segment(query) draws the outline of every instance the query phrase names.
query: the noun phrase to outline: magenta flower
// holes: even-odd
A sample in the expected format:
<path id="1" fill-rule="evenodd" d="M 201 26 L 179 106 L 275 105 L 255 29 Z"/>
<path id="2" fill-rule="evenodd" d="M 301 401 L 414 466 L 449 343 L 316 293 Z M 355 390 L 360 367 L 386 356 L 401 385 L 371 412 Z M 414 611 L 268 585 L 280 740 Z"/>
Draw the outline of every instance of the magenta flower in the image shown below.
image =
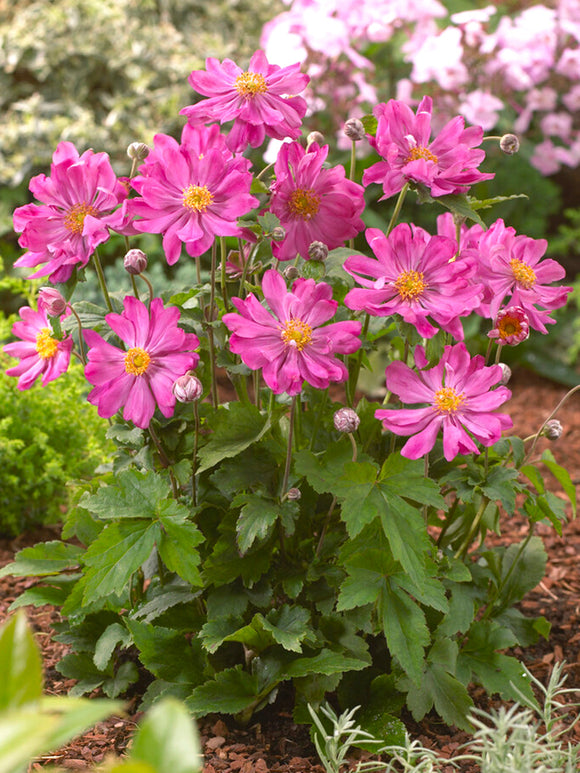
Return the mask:
<path id="1" fill-rule="evenodd" d="M 446 346 L 440 362 L 434 368 L 426 369 L 427 362 L 423 348 L 419 346 L 415 348 L 415 361 L 420 369 L 418 373 L 398 360 L 386 367 L 386 387 L 406 404 L 421 403 L 424 407 L 396 409 L 378 409 L 374 416 L 382 421 L 384 428 L 400 436 L 411 436 L 400 451 L 405 458 L 416 459 L 425 455 L 434 447 L 440 429 L 443 433 L 443 451 L 447 461 L 453 460 L 457 454 L 480 453 L 474 439 L 488 447 L 499 440 L 503 431 L 512 427 L 511 418 L 506 414 L 492 412 L 512 396 L 506 386 L 493 387 L 501 381 L 503 374 L 500 365 L 486 367 L 482 355 L 471 358 L 462 342 L 453 346 Z"/>
<path id="2" fill-rule="evenodd" d="M 546 251 L 547 243 L 544 239 L 535 239 L 522 235 L 516 235 L 515 229 L 506 226 L 500 218 L 482 236 L 477 247 L 464 251 L 477 260 L 479 268 L 479 278 L 485 289 L 482 306 L 477 312 L 494 320 L 502 304 L 521 307 L 528 316 L 530 327 L 547 334 L 546 325 L 556 323 L 549 313 L 564 305 L 572 288 L 564 286 L 547 286 L 565 277 L 565 270 L 557 261 L 550 259 L 540 260 Z"/>
<path id="3" fill-rule="evenodd" d="M 510 307 L 499 310 L 496 317 L 494 328 L 487 334 L 489 338 L 497 340 L 498 344 L 505 345 L 516 345 L 526 340 L 529 336 L 529 323 L 527 314 L 521 307 L 511 306 Z"/>
<path id="4" fill-rule="evenodd" d="M 235 159 L 225 147 L 222 136 L 213 128 L 185 126 L 180 144 L 170 136 L 159 134 L 154 137 L 154 147 L 139 170 L 141 174 L 130 181 L 140 196 L 128 202 L 129 212 L 141 218 L 133 223 L 136 231 L 163 234 L 163 246 L 168 264 L 173 265 L 179 259 L 183 243 L 189 255 L 198 256 L 208 250 L 216 236 L 239 236 L 243 233 L 237 225 L 237 218 L 245 214 L 258 204 L 258 200 L 250 195 L 251 175 L 248 170 L 249 161 L 241 157 Z"/>
<path id="5" fill-rule="evenodd" d="M 414 325 L 421 337 L 430 338 L 438 331 L 436 324 L 459 340 L 463 339 L 463 330 L 459 317 L 468 314 L 479 305 L 481 287 L 469 281 L 475 270 L 474 260 L 453 261 L 457 246 L 455 241 L 443 236 L 431 236 L 421 228 L 401 223 L 387 236 L 378 229 L 367 229 L 366 238 L 377 259 L 359 255 L 347 257 L 344 267 L 362 287 L 350 290 L 345 299 L 346 307 L 355 310 L 363 310 L 374 316 L 400 315 L 408 323 Z"/>
<path id="6" fill-rule="evenodd" d="M 330 249 L 340 246 L 347 240 L 353 238 L 365 227 L 360 217 L 364 207 L 364 189 L 356 183 L 347 179 L 343 167 L 323 168 L 328 152 L 328 145 L 321 148 L 313 142 L 307 151 L 297 142 L 282 144 L 275 165 L 275 182 L 272 187 L 271 210 L 280 220 L 280 225 L 286 230 L 286 239 L 272 244 L 274 256 L 281 261 L 295 259 L 298 254 L 308 260 L 308 248 L 313 241 L 320 241 Z"/>
<path id="7" fill-rule="evenodd" d="M 482 142 L 483 129 L 477 126 L 465 128 L 463 117 L 457 116 L 446 124 L 436 138 L 430 141 L 432 104 L 431 97 L 423 97 L 415 113 L 403 102 L 394 99 L 376 106 L 374 113 L 378 120 L 376 136 L 371 142 L 383 159 L 366 170 L 363 175 L 363 184 L 378 183 L 383 185 L 384 194 L 383 199 L 398 193 L 407 182 L 419 183 L 427 187 L 433 197 L 449 194 L 466 193 L 474 183 L 494 178 L 494 174 L 478 172 L 477 168 L 485 156 L 484 150 L 474 148 Z"/>
<path id="8" fill-rule="evenodd" d="M 31 387 L 37 378 L 41 375 L 43 386 L 61 376 L 68 368 L 73 347 L 73 339 L 66 335 L 61 341 L 54 336 L 48 317 L 46 305 L 39 299 L 38 312 L 26 306 L 19 310 L 21 320 L 13 324 L 12 333 L 23 340 L 5 345 L 2 350 L 12 356 L 20 359 L 19 364 L 7 370 L 6 375 L 19 377 L 17 386 L 19 390 L 25 390 Z M 68 309 L 61 318 L 65 318 L 71 313 Z"/>
<path id="9" fill-rule="evenodd" d="M 131 296 L 124 298 L 124 310 L 121 314 L 113 313 L 107 315 L 105 319 L 110 327 L 126 346 L 126 350 L 111 345 L 93 330 L 85 330 L 84 335 L 89 348 L 85 372 L 86 378 L 94 387 L 88 396 L 89 402 L 97 406 L 99 415 L 108 419 L 124 406 L 123 418 L 142 428 L 148 427 L 157 405 L 164 416 L 169 417 L 173 415 L 175 404 L 174 381 L 196 366 L 200 356 L 193 351 L 200 343 L 194 334 L 185 333 L 177 324 L 180 314 L 176 307 L 164 308 L 161 299 L 153 297 L 149 311 L 144 303 Z"/>
<path id="10" fill-rule="evenodd" d="M 234 119 L 234 124 L 226 140 L 229 148 L 234 152 L 243 151 L 249 145 L 256 147 L 262 144 L 266 135 L 275 139 L 298 138 L 301 133 L 301 122 L 306 112 L 306 101 L 297 95 L 309 83 L 309 77 L 299 72 L 300 63 L 283 68 L 273 64 L 269 64 L 263 51 L 258 50 L 251 58 L 248 70 L 244 71 L 231 60 L 226 59 L 221 63 L 215 58 L 206 58 L 206 70 L 193 71 L 189 77 L 189 82 L 193 89 L 210 98 L 184 108 L 179 112 L 187 116 L 189 123 L 196 124 L 217 121 L 223 123 Z"/>
<path id="11" fill-rule="evenodd" d="M 109 228 L 125 233 L 131 231 L 123 208 L 118 208 L 127 197 L 127 190 L 117 178 L 111 166 L 108 155 L 87 150 L 81 156 L 71 142 L 60 142 L 53 156 L 50 177 L 40 174 L 32 178 L 29 185 L 30 190 L 42 204 L 33 203 L 17 208 L 14 213 L 14 229 L 22 233 L 18 244 L 29 251 L 15 262 L 16 266 L 32 267 L 47 264 L 29 277 L 49 276 L 51 282 L 64 282 L 69 279 L 76 265 L 85 266 L 98 245 L 109 239 Z"/>
<path id="12" fill-rule="evenodd" d="M 361 324 L 352 320 L 323 325 L 334 316 L 338 303 L 332 299 L 332 288 L 325 283 L 316 283 L 311 279 L 298 279 L 288 292 L 284 280 L 276 270 L 270 269 L 263 274 L 262 291 L 271 311 L 269 311 L 250 293 L 244 300 L 234 297 L 232 301 L 239 313 L 228 313 L 223 316 L 223 322 L 231 332 L 230 348 L 233 353 L 240 355 L 244 363 L 253 370 L 262 369 L 263 379 L 276 395 L 285 392 L 293 396 L 300 392 L 305 381 L 315 387 L 324 389 L 331 383 L 347 380 L 348 372 L 344 364 L 334 355 L 354 353 L 360 346 Z"/>

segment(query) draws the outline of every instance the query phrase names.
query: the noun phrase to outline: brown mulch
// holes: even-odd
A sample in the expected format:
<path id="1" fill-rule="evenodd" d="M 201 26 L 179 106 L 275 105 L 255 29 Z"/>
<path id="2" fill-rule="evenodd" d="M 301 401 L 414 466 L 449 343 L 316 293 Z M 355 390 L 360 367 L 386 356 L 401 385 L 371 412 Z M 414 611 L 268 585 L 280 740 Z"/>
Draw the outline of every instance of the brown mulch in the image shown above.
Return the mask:
<path id="1" fill-rule="evenodd" d="M 255 717 L 247 728 L 236 727 L 231 717 L 210 716 L 199 723 L 205 757 L 204 773 L 323 773 L 305 726 L 297 726 L 292 722 L 290 701 L 281 699 Z M 522 603 L 522 610 L 529 615 L 544 615 L 552 624 L 550 639 L 516 653 L 536 677 L 545 683 L 555 662 L 566 660 L 567 687 L 580 689 L 580 518 L 566 525 L 561 539 L 550 527 L 540 524 L 537 531 L 544 539 L 549 558 L 546 577 Z M 127 713 L 104 721 L 63 749 L 32 763 L 30 770 L 41 770 L 45 764 L 54 764 L 73 770 L 81 770 L 100 762 L 111 754 L 123 754 L 141 715 L 136 710 L 137 698 L 127 704 Z M 567 390 L 522 370 L 510 383 L 514 396 L 506 408 L 514 420 L 514 433 L 524 437 L 536 431 Z M 39 608 L 28 608 L 27 612 L 43 654 L 45 670 L 45 688 L 48 693 L 64 695 L 74 682 L 63 678 L 54 667 L 67 648 L 51 639 L 52 624 L 60 618 L 52 607 Z M 542 439 L 537 446 L 538 454 L 549 446 L 559 463 L 568 469 L 575 484 L 580 483 L 580 394 L 575 394 L 557 415 L 564 426 L 563 436 L 555 443 Z M 468 734 L 446 726 L 434 715 L 429 715 L 419 724 L 407 716 L 403 717 L 412 736 L 446 757 L 457 753 L 458 747 L 469 740 Z M 12 540 L 0 540 L 0 566 L 9 562 L 17 550 L 45 539 L 55 539 L 57 529 L 45 528 Z M 0 621 L 6 617 L 8 605 L 25 589 L 35 583 L 31 578 L 0 578 Z M 525 519 L 515 516 L 502 525 L 502 539 L 508 543 L 521 540 L 527 531 Z M 487 709 L 501 704 L 494 698 L 488 698 L 481 689 L 474 688 L 471 695 L 478 706 Z M 580 724 L 570 740 L 580 742 Z M 552 481 L 548 486 L 560 496 L 557 481 Z M 465 765 L 463 773 L 475 773 L 475 768 Z"/>

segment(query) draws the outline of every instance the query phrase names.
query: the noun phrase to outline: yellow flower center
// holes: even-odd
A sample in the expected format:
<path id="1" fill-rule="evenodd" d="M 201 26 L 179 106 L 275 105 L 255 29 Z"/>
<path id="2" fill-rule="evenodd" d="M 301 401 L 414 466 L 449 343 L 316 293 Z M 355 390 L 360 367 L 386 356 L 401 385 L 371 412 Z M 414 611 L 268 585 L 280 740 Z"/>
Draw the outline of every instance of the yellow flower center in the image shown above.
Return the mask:
<path id="1" fill-rule="evenodd" d="M 72 206 L 71 208 L 65 216 L 64 221 L 65 228 L 74 234 L 82 234 L 84 224 L 84 220 L 87 215 L 98 216 L 98 211 L 92 206 L 85 203 L 80 203 Z"/>
<path id="2" fill-rule="evenodd" d="M 435 406 L 439 413 L 451 414 L 458 410 L 458 409 L 465 400 L 464 394 L 458 394 L 452 387 L 443 387 L 436 391 L 434 396 Z"/>
<path id="3" fill-rule="evenodd" d="M 422 294 L 427 287 L 427 284 L 424 280 L 424 273 L 413 270 L 409 270 L 400 274 L 394 284 L 400 296 L 403 300 L 413 300 Z"/>
<path id="4" fill-rule="evenodd" d="M 281 336 L 286 346 L 291 346 L 301 351 L 311 342 L 312 334 L 312 328 L 306 323 L 298 319 L 291 319 L 285 323 Z"/>
<path id="5" fill-rule="evenodd" d="M 246 99 L 252 99 L 257 95 L 265 93 L 268 87 L 265 79 L 262 74 L 250 72 L 244 72 L 237 77 L 235 81 L 234 86 L 239 95 Z"/>
<path id="6" fill-rule="evenodd" d="M 501 338 L 504 339 L 514 335 L 520 335 L 522 331 L 521 323 L 515 318 L 509 317 L 505 317 L 498 322 L 498 330 Z"/>
<path id="7" fill-rule="evenodd" d="M 201 186 L 191 185 L 184 189 L 183 190 L 183 206 L 191 210 L 198 212 L 203 212 L 210 206 L 213 201 L 213 195 L 206 186 Z"/>
<path id="8" fill-rule="evenodd" d="M 143 349 L 139 347 L 134 347 L 129 349 L 125 357 L 125 371 L 130 374 L 140 376 L 147 370 L 151 360 L 150 355 Z"/>
<path id="9" fill-rule="evenodd" d="M 319 210 L 321 197 L 312 189 L 296 189 L 290 195 L 288 204 L 290 213 L 296 217 L 300 217 L 306 220 L 317 214 Z"/>
<path id="10" fill-rule="evenodd" d="M 439 161 L 436 155 L 432 153 L 429 149 L 423 146 L 414 146 L 410 151 L 407 157 L 405 162 L 408 163 L 420 159 L 422 159 L 436 163 Z"/>
<path id="11" fill-rule="evenodd" d="M 534 285 L 536 281 L 536 275 L 532 268 L 517 258 L 510 259 L 510 265 L 514 278 L 523 288 L 528 289 Z"/>
<path id="12" fill-rule="evenodd" d="M 58 348 L 58 340 L 51 335 L 51 331 L 47 328 L 43 328 L 37 335 L 36 340 L 36 352 L 41 359 L 49 359 L 55 356 Z"/>

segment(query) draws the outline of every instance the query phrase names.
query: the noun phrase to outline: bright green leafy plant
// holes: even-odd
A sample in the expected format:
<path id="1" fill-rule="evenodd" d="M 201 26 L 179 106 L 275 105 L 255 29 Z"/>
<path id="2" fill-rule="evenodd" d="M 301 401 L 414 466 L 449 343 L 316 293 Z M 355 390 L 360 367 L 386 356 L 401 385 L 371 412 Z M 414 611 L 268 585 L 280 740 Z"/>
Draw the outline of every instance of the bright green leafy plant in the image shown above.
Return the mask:
<path id="1" fill-rule="evenodd" d="M 296 65 L 280 69 L 256 51 L 245 72 L 234 63 L 207 59 L 207 71 L 193 71 L 189 83 L 206 98 L 182 109 L 188 120 L 179 141 L 158 133 L 153 147 L 130 145 L 132 196 L 115 175 L 106 155 L 59 143 L 49 176 L 31 180 L 38 202 L 18 208 L 13 219 L 25 252 L 17 264 L 49 278 L 36 307 L 23 307 L 6 352 L 19 360 L 9 371 L 23 389 L 62 378 L 74 354 L 82 361 L 91 390 L 87 398 L 110 423 L 107 436 L 117 447 L 112 467 L 88 483 L 67 518 L 61 539 L 25 549 L 1 572 L 40 579 L 12 605 L 54 603 L 65 617 L 57 637 L 72 648 L 58 666 L 80 695 L 98 688 L 115 698 L 146 673 L 145 707 L 168 695 L 182 698 L 193 715 L 228 712 L 243 722 L 275 700 L 282 684 L 293 683 L 296 720 L 310 721 L 309 709 L 335 691 L 343 705 L 383 706 L 380 722 L 401 730 L 396 716 L 404 701 L 418 720 L 433 708 L 448 722 L 466 728 L 472 703 L 467 687 L 474 681 L 505 698 L 533 697 L 529 677 L 508 648 L 530 644 L 549 631 L 545 618 L 527 619 L 514 605 L 544 577 L 546 554 L 535 524 L 546 520 L 560 533 L 567 517 L 565 503 L 547 489 L 543 475 L 555 475 L 575 513 L 575 486 L 549 450 L 536 455 L 538 437 L 556 429 L 549 424 L 527 440 L 508 435 L 513 422 L 500 408 L 510 396 L 499 361 L 502 347 L 519 343 L 533 330 L 545 334 L 568 293 L 559 264 L 542 258 L 546 246 L 495 220 L 488 228 L 482 216 L 496 201 L 476 199 L 471 188 L 491 175 L 480 171 L 482 130 L 454 119 L 430 142 L 431 100 L 424 98 L 416 114 L 394 99 L 347 127 L 353 146 L 351 169 L 328 165 L 328 146 L 299 142 L 306 105 L 299 95 L 307 80 Z M 381 184 L 385 198 L 396 197 L 387 229 L 367 228 L 367 253 L 347 246 L 364 227 L 365 191 L 356 179 L 355 143 L 368 136 L 382 159 L 364 171 L 363 185 Z M 156 293 L 145 269 L 157 254 L 155 235 L 160 234 L 167 266 L 189 262 L 192 280 L 183 290 Z M 135 241 L 124 257 L 126 287 L 109 287 L 97 250 L 114 232 Z M 386 382 L 382 405 L 358 397 L 359 374 L 381 350 Z M 496 547 L 486 539 L 517 511 L 528 517 L 528 533 L 520 543 Z M 266 136 L 287 138 L 274 164 L 253 173 L 243 151 L 260 146 Z M 403 221 L 405 200 L 412 197 L 438 211 L 437 235 Z M 474 312 L 490 326 L 488 357 L 470 354 L 466 340 Z M 73 300 L 78 280 L 94 268 L 105 304 Z M 229 132 L 217 124 L 234 120 Z"/>

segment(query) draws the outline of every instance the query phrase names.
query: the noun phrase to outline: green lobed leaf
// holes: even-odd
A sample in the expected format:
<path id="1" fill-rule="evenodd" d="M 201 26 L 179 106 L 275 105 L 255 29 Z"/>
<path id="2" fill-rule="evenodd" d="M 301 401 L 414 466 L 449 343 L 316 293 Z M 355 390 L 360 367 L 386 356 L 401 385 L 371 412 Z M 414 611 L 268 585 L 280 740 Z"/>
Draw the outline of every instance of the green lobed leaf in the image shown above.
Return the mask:
<path id="1" fill-rule="evenodd" d="M 101 671 L 107 668 L 115 649 L 119 644 L 123 647 L 128 646 L 131 642 L 131 636 L 128 630 L 124 626 L 119 623 L 113 623 L 107 627 L 96 643 L 93 657 L 93 661 L 96 667 Z"/>
<path id="2" fill-rule="evenodd" d="M 344 465 L 352 460 L 352 449 L 350 444 L 340 442 L 328 446 L 323 455 L 317 455 L 307 450 L 302 450 L 294 454 L 294 469 L 298 475 L 304 476 L 318 494 L 334 492 L 334 485 L 338 476 L 342 473 Z"/>
<path id="3" fill-rule="evenodd" d="M 228 408 L 222 407 L 216 413 L 212 425 L 213 433 L 207 443 L 198 450 L 199 462 L 198 473 L 202 473 L 224 459 L 236 456 L 263 437 L 270 427 L 270 421 L 267 415 L 263 415 L 255 406 L 245 403 L 235 402 L 229 404 Z"/>
<path id="4" fill-rule="evenodd" d="M 380 615 L 389 650 L 398 661 L 411 680 L 417 685 L 421 683 L 424 660 L 424 649 L 430 641 L 429 633 L 424 614 L 418 605 L 402 590 L 386 581 L 383 587 L 380 599 Z"/>
<path id="5" fill-rule="evenodd" d="M 284 668 L 285 676 L 295 678 L 307 676 L 311 674 L 321 674 L 328 675 L 345 672 L 362 670 L 370 665 L 370 657 L 366 659 L 353 658 L 326 648 L 323 648 L 317 655 L 310 657 L 302 657 L 294 660 Z"/>
<path id="6" fill-rule="evenodd" d="M 131 761 L 137 760 L 151 764 L 157 773 L 196 773 L 203 767 L 203 758 L 199 741 L 199 736 L 188 712 L 181 702 L 167 697 L 154 705 L 146 715 L 134 737 L 129 756 Z"/>
<path id="7" fill-rule="evenodd" d="M 501 567 L 502 577 L 502 586 L 501 598 L 502 606 L 507 607 L 521 600 L 527 592 L 535 588 L 544 577 L 546 569 L 547 555 L 541 538 L 536 536 L 531 538 L 526 545 L 525 540 L 520 543 L 510 545 L 504 553 Z"/>
<path id="8" fill-rule="evenodd" d="M 236 714 L 246 709 L 254 703 L 259 693 L 257 677 L 245 671 L 239 665 L 233 668 L 226 669 L 217 673 L 215 678 L 195 688 L 192 693 L 186 700 L 186 706 L 194 716 L 204 716 L 210 713 L 229 713 Z"/>
<path id="9" fill-rule="evenodd" d="M 278 504 L 257 494 L 241 494 L 232 501 L 232 507 L 243 506 L 236 524 L 236 540 L 241 553 L 245 554 L 256 540 L 265 540 L 269 535 L 280 514 L 280 509 Z"/>
<path id="10" fill-rule="evenodd" d="M 133 573 L 138 570 L 149 556 L 155 543 L 161 536 L 160 524 L 132 519 L 128 519 L 117 523 L 110 523 L 86 551 L 85 562 L 88 568 L 86 572 L 86 585 L 84 591 L 83 600 L 89 602 L 96 598 L 106 596 L 113 593 L 121 593 Z"/>
<path id="11" fill-rule="evenodd" d="M 77 567 L 79 563 L 79 559 L 84 552 L 83 548 L 56 540 L 40 543 L 30 548 L 25 548 L 17 553 L 13 562 L 0 569 L 0 578 L 8 575 L 17 576 L 45 576 L 58 573 L 66 569 Z"/>
<path id="12" fill-rule="evenodd" d="M 577 499 L 576 486 L 572 481 L 568 472 L 564 467 L 556 463 L 553 454 L 550 449 L 546 449 L 542 455 L 542 461 L 559 483 L 570 500 L 572 507 L 573 518 L 576 516 Z"/>
<path id="13" fill-rule="evenodd" d="M 129 661 L 119 665 L 111 677 L 103 681 L 102 688 L 103 692 L 110 698 L 115 698 L 125 692 L 129 686 L 138 681 L 139 677 L 139 673 L 135 663 Z"/>
<path id="14" fill-rule="evenodd" d="M 67 598 L 70 589 L 67 587 L 37 586 L 25 590 L 8 608 L 8 611 L 13 611 L 18 608 L 29 605 L 36 607 L 47 605 L 61 607 Z"/>
<path id="15" fill-rule="evenodd" d="M 163 528 L 157 546 L 161 558 L 169 570 L 176 573 L 180 577 L 194 586 L 202 586 L 203 582 L 198 567 L 201 560 L 196 547 L 203 541 L 204 537 L 195 524 L 190 521 L 182 522 L 180 517 L 176 518 L 162 517 L 161 522 Z"/>
<path id="16" fill-rule="evenodd" d="M 189 642 L 183 632 L 133 620 L 127 619 L 126 624 L 131 633 L 134 643 L 139 651 L 139 658 L 142 664 L 157 678 L 172 682 L 185 681 L 195 684 L 199 682 L 205 662 L 201 652 L 201 643 L 193 639 Z"/>
<path id="17" fill-rule="evenodd" d="M 20 612 L 10 618 L 4 624 L 0 630 L 0 662 L 2 669 L 2 678 L 0 682 L 0 712 L 14 710 L 40 699 L 43 685 L 42 666 L 40 655 L 32 634 L 28 626 L 24 613 Z"/>
<path id="18" fill-rule="evenodd" d="M 270 611 L 262 623 L 264 630 L 270 633 L 275 641 L 288 651 L 302 652 L 301 642 L 308 638 L 312 639 L 312 634 L 310 626 L 310 612 L 302 607 L 296 605 L 290 606 L 286 604 L 280 608 Z"/>
<path id="19" fill-rule="evenodd" d="M 164 477 L 150 470 L 145 473 L 135 469 L 122 470 L 116 477 L 115 485 L 102 485 L 94 495 L 85 495 L 81 498 L 80 505 L 102 519 L 130 519 L 135 518 L 148 519 L 154 519 L 162 515 L 181 515 L 186 518 L 188 512 L 186 508 L 177 504 L 171 497 L 171 491 L 169 483 Z"/>
<path id="20" fill-rule="evenodd" d="M 371 463 L 349 462 L 344 465 L 343 473 L 335 479 L 332 489 L 341 503 L 341 518 L 345 522 L 348 533 L 351 538 L 356 537 L 366 525 L 370 524 L 374 519 L 381 516 L 385 509 L 385 501 L 377 485 L 377 467 Z"/>
<path id="21" fill-rule="evenodd" d="M 504 467 L 500 465 L 496 465 L 490 470 L 486 480 L 480 485 L 484 493 L 490 500 L 499 500 L 508 514 L 512 514 L 515 510 L 516 498 L 516 493 L 522 490 L 522 485 L 518 482 L 519 470 Z"/>
<path id="22" fill-rule="evenodd" d="M 467 718 L 473 703 L 464 685 L 437 662 L 428 664 L 419 685 L 415 684 L 411 685 L 407 697 L 407 703 L 415 719 L 419 722 L 433 706 L 445 722 L 465 730 L 473 730 Z"/>
<path id="23" fill-rule="evenodd" d="M 373 603 L 378 599 L 384 580 L 383 575 L 371 569 L 353 567 L 349 569 L 349 575 L 343 582 L 340 588 L 337 604 L 337 611 L 342 611 L 351 609 Z"/>

